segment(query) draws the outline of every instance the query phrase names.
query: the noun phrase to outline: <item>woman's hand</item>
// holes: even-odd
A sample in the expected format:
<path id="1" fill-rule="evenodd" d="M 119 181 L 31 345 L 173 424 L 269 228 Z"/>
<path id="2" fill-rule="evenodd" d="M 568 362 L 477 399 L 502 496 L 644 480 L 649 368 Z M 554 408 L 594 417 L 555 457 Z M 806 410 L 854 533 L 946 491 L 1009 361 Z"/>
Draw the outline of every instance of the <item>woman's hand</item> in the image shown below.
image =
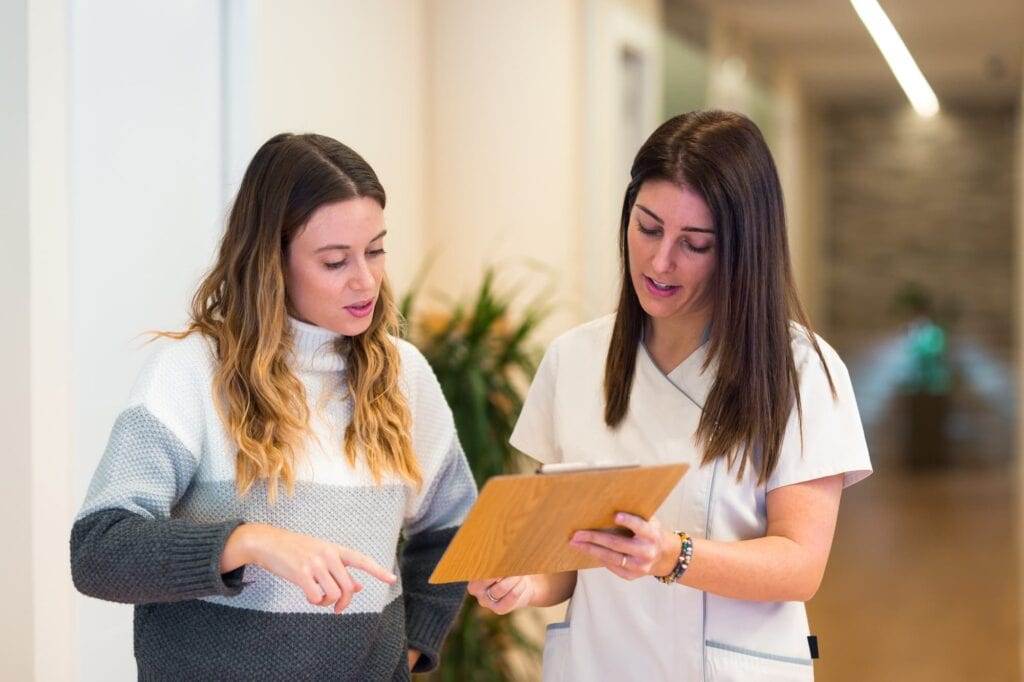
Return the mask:
<path id="1" fill-rule="evenodd" d="M 363 553 L 332 543 L 264 524 L 242 524 L 229 536 L 221 558 L 221 572 L 228 572 L 246 564 L 253 564 L 299 587 L 311 604 L 328 607 L 333 605 L 335 613 L 341 613 L 349 604 L 353 596 L 362 589 L 362 585 L 351 575 L 349 568 L 356 568 L 385 583 L 393 584 L 397 577 Z"/>
<path id="2" fill-rule="evenodd" d="M 629 580 L 651 575 L 659 576 L 669 574 L 673 569 L 681 551 L 681 544 L 677 535 L 664 529 L 656 518 L 652 517 L 649 521 L 631 514 L 620 512 L 615 517 L 616 523 L 632 531 L 633 536 L 629 537 L 605 531 L 586 530 L 574 532 L 569 545 L 599 560 L 606 568 L 622 578 Z"/>
<path id="3" fill-rule="evenodd" d="M 505 578 L 474 581 L 468 583 L 468 592 L 476 598 L 481 606 L 501 615 L 529 605 L 535 594 L 535 576 L 518 576 Z"/>

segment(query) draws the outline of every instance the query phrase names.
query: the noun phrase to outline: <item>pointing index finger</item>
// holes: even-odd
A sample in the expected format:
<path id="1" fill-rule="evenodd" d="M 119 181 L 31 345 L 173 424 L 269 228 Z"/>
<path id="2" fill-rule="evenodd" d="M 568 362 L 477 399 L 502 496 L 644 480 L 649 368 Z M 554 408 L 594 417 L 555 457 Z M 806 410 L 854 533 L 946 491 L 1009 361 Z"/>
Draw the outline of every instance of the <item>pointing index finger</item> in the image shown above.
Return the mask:
<path id="1" fill-rule="evenodd" d="M 346 566 L 359 569 L 368 574 L 388 584 L 394 584 L 398 577 L 386 569 L 371 558 L 361 553 L 351 550 L 345 550 L 342 555 L 344 562 Z"/>

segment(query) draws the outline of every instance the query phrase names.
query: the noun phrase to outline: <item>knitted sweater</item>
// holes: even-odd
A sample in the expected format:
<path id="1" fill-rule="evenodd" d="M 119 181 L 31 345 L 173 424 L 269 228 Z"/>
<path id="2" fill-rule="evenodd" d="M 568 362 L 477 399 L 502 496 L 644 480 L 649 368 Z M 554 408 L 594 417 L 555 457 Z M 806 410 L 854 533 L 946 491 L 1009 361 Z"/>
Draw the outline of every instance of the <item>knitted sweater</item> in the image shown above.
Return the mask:
<path id="1" fill-rule="evenodd" d="M 465 585 L 429 585 L 427 579 L 475 498 L 476 490 L 438 382 L 423 356 L 411 344 L 395 339 L 401 355 L 401 386 L 413 415 L 413 444 L 425 476 L 420 490 L 391 474 L 377 484 L 362 461 L 351 467 L 342 451 L 344 430 L 351 417 L 351 400 L 345 398 L 344 360 L 331 349 L 332 332 L 292 320 L 295 342 L 291 368 L 304 385 L 310 409 L 310 432 L 297 471 L 294 495 L 282 492 L 275 504 L 268 504 L 265 484 L 239 498 L 235 488 L 235 448 L 216 411 L 211 390 L 216 361 L 208 340 L 198 333 L 163 345 L 145 367 L 115 425 L 70 536 L 73 580 L 83 594 L 135 605 L 134 646 L 140 680 L 408 680 L 407 648 L 422 651 L 416 672 L 436 667 L 441 642 L 461 603 Z M 353 574 L 364 586 L 341 614 L 308 603 L 301 589 L 252 564 L 222 575 L 218 567 L 225 542 L 235 526 L 248 521 L 268 524 L 361 551 L 401 578 L 390 586 L 362 573 Z"/>

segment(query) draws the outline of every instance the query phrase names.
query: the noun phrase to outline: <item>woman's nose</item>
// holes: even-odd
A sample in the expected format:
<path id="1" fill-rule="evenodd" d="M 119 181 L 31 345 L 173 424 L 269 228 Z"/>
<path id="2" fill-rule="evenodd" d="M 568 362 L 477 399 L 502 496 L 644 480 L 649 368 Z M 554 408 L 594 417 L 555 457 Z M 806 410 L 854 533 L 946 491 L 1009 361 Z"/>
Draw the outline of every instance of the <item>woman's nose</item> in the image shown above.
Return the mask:
<path id="1" fill-rule="evenodd" d="M 670 272 L 674 269 L 673 248 L 673 243 L 669 240 L 662 240 L 658 245 L 655 252 L 652 263 L 655 272 L 664 273 Z"/>
<path id="2" fill-rule="evenodd" d="M 356 260 L 354 275 L 350 281 L 351 288 L 358 290 L 365 290 L 373 287 L 374 282 L 374 278 L 367 261 L 361 258 Z"/>

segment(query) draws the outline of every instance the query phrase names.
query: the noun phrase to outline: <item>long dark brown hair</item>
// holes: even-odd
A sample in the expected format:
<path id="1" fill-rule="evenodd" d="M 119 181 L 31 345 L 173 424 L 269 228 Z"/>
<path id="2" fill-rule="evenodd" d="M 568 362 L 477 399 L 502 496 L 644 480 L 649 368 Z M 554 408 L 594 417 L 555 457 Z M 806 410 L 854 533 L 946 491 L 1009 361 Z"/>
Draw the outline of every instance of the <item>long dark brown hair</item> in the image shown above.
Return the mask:
<path id="1" fill-rule="evenodd" d="M 236 456 L 236 485 L 243 495 L 259 479 L 267 482 L 269 499 L 275 499 L 279 481 L 290 492 L 294 487 L 296 459 L 305 440 L 310 416 L 303 385 L 289 367 L 288 358 L 293 347 L 284 274 L 284 256 L 293 238 L 319 206 L 360 197 L 372 198 L 384 209 L 385 192 L 371 166 L 353 150 L 328 136 L 280 134 L 265 142 L 248 165 L 232 208 L 215 265 L 200 284 L 191 305 L 191 322 L 184 332 L 164 334 L 179 338 L 198 331 L 215 342 L 218 364 L 212 385 L 219 413 L 238 448 Z M 421 485 L 422 471 L 411 444 L 411 413 L 398 385 L 400 354 L 391 336 L 397 331 L 398 315 L 393 294 L 385 277 L 368 331 L 354 337 L 339 339 L 335 350 L 346 357 L 348 389 L 353 399 L 353 414 L 344 436 L 344 452 L 352 465 L 361 457 L 377 481 L 387 471 Z"/>
<path id="2" fill-rule="evenodd" d="M 629 263 L 627 232 L 634 203 L 644 182 L 664 179 L 697 192 L 709 207 L 716 230 L 716 264 L 710 334 L 704 369 L 717 360 L 717 373 L 705 403 L 695 436 L 706 464 L 724 456 L 739 478 L 748 464 L 758 471 L 759 482 L 765 482 L 776 466 L 790 414 L 794 406 L 802 423 L 799 381 L 792 353 L 790 320 L 800 322 L 823 365 L 834 397 L 834 383 L 795 288 L 790 264 L 781 187 L 771 154 L 756 124 L 740 114 L 718 111 L 683 113 L 665 122 L 651 135 L 636 154 L 623 204 L 619 236 L 622 277 L 619 301 L 606 363 L 604 382 L 606 425 L 615 428 L 624 418 L 629 406 L 637 355 L 647 317 L 633 287 Z"/>

